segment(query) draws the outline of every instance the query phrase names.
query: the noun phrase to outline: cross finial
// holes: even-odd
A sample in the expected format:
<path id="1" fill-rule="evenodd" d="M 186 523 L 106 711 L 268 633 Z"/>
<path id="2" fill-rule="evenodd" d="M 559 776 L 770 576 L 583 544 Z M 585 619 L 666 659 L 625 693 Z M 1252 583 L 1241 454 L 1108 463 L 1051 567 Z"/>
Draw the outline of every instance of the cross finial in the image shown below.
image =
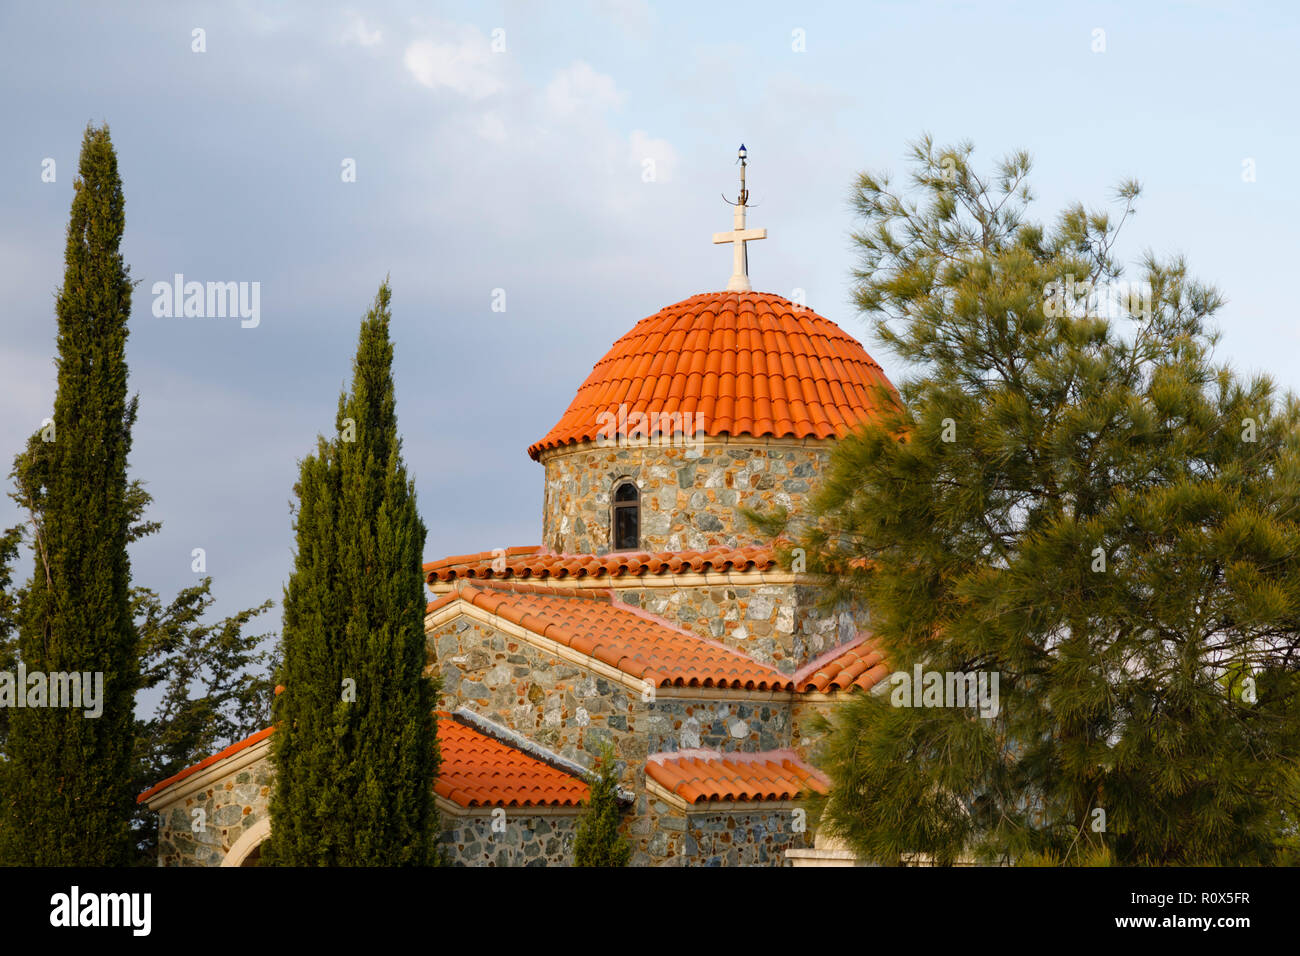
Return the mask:
<path id="1" fill-rule="evenodd" d="M 766 229 L 746 229 L 746 212 L 748 196 L 745 178 L 747 151 L 742 142 L 738 152 L 740 167 L 740 190 L 737 202 L 733 204 L 734 210 L 733 231 L 714 233 L 713 240 L 714 244 L 733 243 L 733 274 L 726 288 L 727 291 L 750 291 L 752 287 L 748 276 L 747 259 L 747 241 L 766 238 Z"/>

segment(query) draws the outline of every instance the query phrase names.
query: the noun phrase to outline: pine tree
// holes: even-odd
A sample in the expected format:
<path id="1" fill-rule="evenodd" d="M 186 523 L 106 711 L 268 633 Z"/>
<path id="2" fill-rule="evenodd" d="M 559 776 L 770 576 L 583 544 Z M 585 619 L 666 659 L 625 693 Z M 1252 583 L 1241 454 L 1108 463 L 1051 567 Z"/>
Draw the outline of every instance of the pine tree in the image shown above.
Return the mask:
<path id="1" fill-rule="evenodd" d="M 574 845 L 574 867 L 623 867 L 628 865 L 631 855 L 631 846 L 619 830 L 621 812 L 617 797 L 618 770 L 611 748 L 607 748 L 597 761 L 588 803 L 577 829 Z"/>
<path id="2" fill-rule="evenodd" d="M 1300 403 L 1263 376 L 1244 378 L 1214 360 L 1211 318 L 1224 300 L 1217 291 L 1192 279 L 1183 261 L 1142 257 L 1138 284 L 1124 287 L 1113 246 L 1141 191 L 1134 182 L 1119 187 L 1120 218 L 1071 205 L 1050 228 L 1029 221 L 1028 156 L 1011 156 L 988 178 L 971 166 L 969 144 L 939 151 L 927 138 L 914 149 L 913 194 L 893 190 L 886 178 L 863 174 L 857 185 L 860 260 L 857 299 L 883 341 L 914 370 L 881 418 L 838 446 L 816 510 L 821 529 L 805 538 L 810 567 L 835 581 L 831 597 L 863 599 L 890 664 L 898 671 L 998 675 L 1000 706 L 992 719 L 952 706 L 907 706 L 901 678 L 878 695 L 859 695 L 833 718 L 822 764 L 834 780 L 821 825 L 870 859 L 888 863 L 919 851 L 942 863 L 965 857 L 1026 863 L 1205 864 L 1269 863 L 1284 857 L 1298 816 L 1295 770 L 1300 751 L 1297 669 L 1300 633 Z"/>
<path id="3" fill-rule="evenodd" d="M 39 707 L 13 709 L 9 716 L 7 787 L 0 804 L 0 861 L 25 865 L 118 865 L 131 859 L 133 708 L 138 679 L 137 637 L 131 617 L 126 469 L 137 402 L 128 398 L 125 354 L 132 285 L 119 248 L 124 226 L 124 198 L 114 150 L 107 126 L 85 130 L 67 235 L 65 281 L 57 300 L 58 385 L 52 422 L 29 447 L 20 483 L 30 491 L 36 568 L 18 611 L 18 654 L 29 673 L 87 672 L 103 674 L 103 715 L 87 718 L 79 708 Z"/>
<path id="4" fill-rule="evenodd" d="M 438 831 L 432 788 L 438 758 L 433 710 L 438 683 L 425 675 L 423 548 L 426 533 L 400 453 L 391 365 L 389 287 L 386 280 L 361 326 L 351 392 L 340 396 L 334 439 L 318 439 L 317 453 L 303 460 L 297 486 L 295 567 L 285 593 L 281 681 L 287 689 L 276 698 L 272 750 L 277 776 L 271 804 L 272 834 L 263 861 L 285 865 L 428 865 L 435 862 Z"/>

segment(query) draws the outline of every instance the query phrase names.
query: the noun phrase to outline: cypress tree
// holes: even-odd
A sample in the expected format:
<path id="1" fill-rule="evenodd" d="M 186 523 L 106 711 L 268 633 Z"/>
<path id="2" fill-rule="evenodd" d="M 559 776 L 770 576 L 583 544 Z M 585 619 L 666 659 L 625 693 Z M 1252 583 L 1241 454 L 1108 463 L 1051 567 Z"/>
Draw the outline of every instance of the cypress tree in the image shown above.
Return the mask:
<path id="1" fill-rule="evenodd" d="M 579 823 L 574 844 L 574 867 L 624 867 L 628 865 L 632 852 L 630 844 L 619 831 L 621 812 L 617 798 L 618 773 L 612 750 L 608 747 L 598 760 L 587 807 Z"/>
<path id="2" fill-rule="evenodd" d="M 137 639 L 130 606 L 130 569 L 127 551 L 129 517 L 127 467 L 137 400 L 128 398 L 125 352 L 132 285 L 119 248 L 124 226 L 124 196 L 109 131 L 106 126 L 85 130 L 67 237 L 64 285 L 57 298 L 57 389 L 51 427 L 32 439 L 17 476 L 32 518 L 35 571 L 18 609 L 18 655 L 28 673 L 102 673 L 102 715 L 87 718 L 78 707 L 28 707 L 10 710 L 7 787 L 0 810 L 0 860 L 19 865 L 121 865 L 131 860 L 130 822 L 134 806 L 132 760 L 134 725 L 133 704 L 138 681 Z"/>
<path id="3" fill-rule="evenodd" d="M 287 689 L 275 699 L 272 753 L 277 775 L 271 803 L 272 835 L 263 860 L 279 865 L 429 865 L 436 862 L 437 817 L 431 788 L 438 762 L 433 708 L 438 684 L 425 676 L 423 548 L 426 533 L 400 453 L 391 365 L 389 286 L 386 280 L 361 325 L 351 391 L 340 396 L 333 439 L 318 438 L 317 451 L 302 461 L 297 485 L 295 569 L 285 590 L 281 680 Z"/>
<path id="4" fill-rule="evenodd" d="M 1138 283 L 1126 287 L 1111 251 L 1140 191 L 1134 182 L 1119 187 L 1120 218 L 1075 204 L 1048 227 L 1027 219 L 1029 157 L 1018 153 L 985 177 L 970 164 L 970 146 L 937 151 L 927 139 L 914 152 L 913 195 L 894 190 L 884 178 L 864 173 L 855 193 L 861 217 L 858 301 L 881 337 L 913 370 L 877 420 L 836 447 L 824 489 L 814 505 L 822 527 L 805 539 L 809 568 L 830 575 L 833 598 L 851 596 L 867 603 L 876 636 L 896 672 L 998 676 L 999 707 L 983 717 L 951 698 L 914 694 L 899 677 L 879 695 L 860 695 L 836 714 L 821 763 L 834 780 L 821 823 L 867 858 L 887 864 L 917 851 L 934 859 L 1139 865 L 1271 863 L 1287 857 L 1299 812 L 1294 772 L 1300 753 L 1300 403 L 1262 376 L 1244 377 L 1213 361 L 1211 319 L 1223 298 L 1190 276 L 1184 262 L 1142 258 Z"/>
<path id="5" fill-rule="evenodd" d="M 19 593 L 13 586 L 13 564 L 18 555 L 22 540 L 22 527 L 14 527 L 0 535 L 0 672 L 14 672 L 17 661 L 16 629 L 16 616 L 19 604 Z M 7 744 L 10 707 L 0 708 L 0 795 L 7 792 L 3 777 L 8 762 L 2 757 L 7 751 Z"/>

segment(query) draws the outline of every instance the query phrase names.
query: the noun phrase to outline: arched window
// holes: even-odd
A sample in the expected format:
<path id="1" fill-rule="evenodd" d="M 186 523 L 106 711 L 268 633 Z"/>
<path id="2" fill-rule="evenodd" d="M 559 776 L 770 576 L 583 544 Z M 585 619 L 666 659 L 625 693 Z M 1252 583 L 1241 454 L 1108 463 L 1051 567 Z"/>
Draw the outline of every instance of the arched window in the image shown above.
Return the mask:
<path id="1" fill-rule="evenodd" d="M 615 551 L 637 550 L 639 546 L 639 492 L 634 482 L 626 479 L 615 488 L 612 504 L 612 546 Z"/>

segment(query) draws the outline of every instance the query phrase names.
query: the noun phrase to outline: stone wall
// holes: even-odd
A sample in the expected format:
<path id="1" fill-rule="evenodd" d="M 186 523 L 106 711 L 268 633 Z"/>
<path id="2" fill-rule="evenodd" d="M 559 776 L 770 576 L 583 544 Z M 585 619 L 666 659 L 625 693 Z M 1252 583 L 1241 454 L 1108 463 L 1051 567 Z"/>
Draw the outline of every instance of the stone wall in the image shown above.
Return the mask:
<path id="1" fill-rule="evenodd" d="M 443 828 L 441 846 L 450 864 L 456 866 L 518 867 L 523 866 L 571 866 L 573 861 L 573 847 L 579 815 L 533 814 L 503 808 L 503 812 L 496 815 L 490 810 L 455 816 L 445 811 L 440 814 Z M 494 828 L 494 819 L 500 821 Z"/>
<path id="2" fill-rule="evenodd" d="M 269 759 L 263 758 L 204 789 L 190 795 L 178 804 L 159 814 L 159 866 L 220 866 L 230 849 L 243 833 L 268 815 L 268 804 L 273 773 Z M 196 829 L 196 820 L 202 820 L 203 827 Z M 202 817 L 196 817 L 194 810 L 202 810 Z"/>
<path id="3" fill-rule="evenodd" d="M 807 849 L 813 844 L 806 829 L 796 829 L 806 825 L 806 818 L 799 819 L 794 809 L 780 808 L 741 810 L 711 810 L 705 805 L 682 809 L 650 795 L 645 824 L 634 837 L 633 866 L 683 867 L 738 866 L 789 866 L 784 854 L 789 849 Z"/>
<path id="4" fill-rule="evenodd" d="M 237 840 L 250 828 L 267 817 L 267 802 L 275 773 L 269 759 L 264 757 L 159 813 L 159 866 L 220 866 Z M 505 809 L 494 819 L 491 808 L 461 813 L 439 811 L 443 832 L 440 845 L 452 866 L 571 866 L 573 843 L 579 816 L 578 810 L 562 813 Z M 206 813 L 203 829 L 193 830 L 196 808 Z"/>
<path id="5" fill-rule="evenodd" d="M 573 663 L 545 654 L 519 638 L 462 615 L 429 630 L 426 638 L 427 660 L 443 674 L 443 708 L 453 710 L 462 706 L 503 725 L 567 759 L 589 768 L 607 742 L 622 766 L 621 783 L 635 791 L 644 788 L 644 762 L 650 753 L 697 748 L 742 752 L 790 747 L 790 698 L 750 700 L 666 697 L 666 690 L 636 690 Z"/>
<path id="6" fill-rule="evenodd" d="M 546 468 L 542 544 L 556 552 L 604 555 L 611 550 L 611 492 L 618 481 L 631 478 L 641 491 L 641 551 L 674 551 L 743 546 L 760 542 L 760 537 L 738 510 L 741 506 L 768 512 L 781 505 L 794 514 L 803 512 L 806 498 L 820 481 L 829 457 L 829 441 L 784 441 L 746 438 L 744 444 L 708 439 L 679 445 L 599 445 L 589 442 L 545 452 L 540 459 Z"/>
<path id="7" fill-rule="evenodd" d="M 742 812 L 692 812 L 687 815 L 687 829 L 684 842 L 687 865 L 700 866 L 786 866 L 785 851 L 791 849 L 804 849 L 810 845 L 807 832 L 795 831 L 796 814 L 791 810 L 757 810 Z"/>
<path id="8" fill-rule="evenodd" d="M 747 587 L 738 584 L 667 587 L 636 587 L 637 579 L 612 578 L 610 582 L 619 600 L 667 619 L 685 629 L 738 650 L 786 674 L 794 674 L 800 667 L 839 645 L 852 640 L 867 623 L 866 613 L 845 608 L 829 609 L 819 606 L 817 587 L 801 584 L 756 584 Z"/>
<path id="9" fill-rule="evenodd" d="M 821 747 L 826 738 L 826 734 L 818 728 L 819 718 L 831 718 L 838 704 L 838 698 L 811 700 L 801 696 L 793 702 L 791 712 L 791 746 L 801 758 L 815 766 L 820 766 Z"/>
<path id="10" fill-rule="evenodd" d="M 639 696 L 636 691 L 577 665 L 543 653 L 522 640 L 483 623 L 461 616 L 427 631 L 426 646 L 429 662 L 437 667 L 443 678 L 443 707 L 452 710 L 462 705 L 589 769 L 606 742 L 614 746 L 616 760 L 638 767 L 646 757 L 644 738 L 631 733 Z"/>
<path id="11" fill-rule="evenodd" d="M 790 744 L 790 699 L 786 696 L 767 701 L 658 698 L 645 704 L 645 719 L 637 723 L 644 728 L 649 754 L 700 748 L 728 752 L 750 752 L 787 748 Z"/>
<path id="12" fill-rule="evenodd" d="M 630 863 L 634 867 L 657 866 L 685 866 L 686 862 L 683 852 L 686 830 L 686 812 L 644 792 L 639 794 L 637 807 L 639 816 L 629 828 L 629 836 L 633 843 L 633 853 Z"/>

